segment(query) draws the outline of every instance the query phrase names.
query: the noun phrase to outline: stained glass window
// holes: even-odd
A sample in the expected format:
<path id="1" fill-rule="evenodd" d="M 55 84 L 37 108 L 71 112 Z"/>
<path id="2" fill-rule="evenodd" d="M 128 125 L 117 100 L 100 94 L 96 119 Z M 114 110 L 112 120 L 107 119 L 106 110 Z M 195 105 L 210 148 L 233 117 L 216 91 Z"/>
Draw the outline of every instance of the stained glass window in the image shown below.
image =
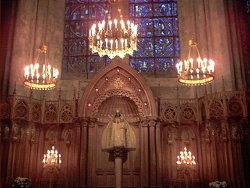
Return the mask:
<path id="1" fill-rule="evenodd" d="M 97 55 L 93 55 L 89 52 L 88 45 L 88 31 L 91 25 L 97 20 L 102 20 L 105 16 L 105 10 L 110 10 L 110 4 L 105 0 L 66 0 L 65 17 L 64 35 L 63 66 L 63 75 L 67 73 L 90 74 L 88 73 L 96 72 L 102 67 L 111 62 L 109 58 L 105 57 L 101 58 Z"/>
<path id="2" fill-rule="evenodd" d="M 130 18 L 134 20 L 137 25 L 138 23 L 138 49 L 130 59 L 130 65 L 140 72 L 170 72 L 170 73 L 175 71 L 175 62 L 179 59 L 180 53 L 179 40 L 178 29 L 177 6 L 177 0 L 130 0 L 129 11 L 130 9 Z"/>
<path id="3" fill-rule="evenodd" d="M 175 64 L 179 56 L 179 41 L 178 30 L 177 7 L 177 0 L 130 0 L 129 9 L 130 19 L 134 21 L 138 26 L 139 35 L 138 40 L 138 49 L 130 59 L 130 65 L 140 72 L 171 72 L 175 71 Z M 88 74 L 96 72 L 101 68 L 111 62 L 109 58 L 105 56 L 101 58 L 97 55 L 91 54 L 88 47 L 88 31 L 90 27 L 95 21 L 104 19 L 105 15 L 105 10 L 111 10 L 111 7 L 107 0 L 66 0 L 65 17 L 63 61 L 63 76 L 68 73 L 72 73 L 76 75 Z"/>

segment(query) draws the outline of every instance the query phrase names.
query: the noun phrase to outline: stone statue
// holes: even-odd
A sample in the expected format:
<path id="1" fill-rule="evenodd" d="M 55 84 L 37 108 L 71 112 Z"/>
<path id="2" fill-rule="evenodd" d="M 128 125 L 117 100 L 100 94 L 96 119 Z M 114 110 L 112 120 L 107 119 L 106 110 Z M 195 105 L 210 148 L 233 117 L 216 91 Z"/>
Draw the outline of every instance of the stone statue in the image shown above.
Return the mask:
<path id="1" fill-rule="evenodd" d="M 108 124 L 104 130 L 102 136 L 102 149 L 105 151 L 109 152 L 117 148 L 122 148 L 128 150 L 134 150 L 136 147 L 136 138 L 133 129 L 121 114 L 118 110 L 113 118 Z"/>

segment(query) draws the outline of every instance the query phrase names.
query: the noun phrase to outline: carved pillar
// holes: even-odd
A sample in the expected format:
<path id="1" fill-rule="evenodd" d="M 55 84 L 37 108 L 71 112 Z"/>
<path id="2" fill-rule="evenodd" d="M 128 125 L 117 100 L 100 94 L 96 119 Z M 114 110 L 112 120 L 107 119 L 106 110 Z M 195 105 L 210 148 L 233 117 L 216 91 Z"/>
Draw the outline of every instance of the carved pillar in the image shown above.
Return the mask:
<path id="1" fill-rule="evenodd" d="M 78 169 L 79 175 L 79 186 L 86 187 L 88 186 L 88 173 L 89 175 L 88 168 L 88 164 L 89 160 L 88 155 L 88 141 L 89 143 L 88 134 L 89 134 L 88 132 L 89 118 L 77 118 L 75 121 L 75 123 L 77 127 L 77 133 L 79 130 L 79 140 L 80 144 L 79 149 L 80 150 L 79 153 Z"/>
<path id="2" fill-rule="evenodd" d="M 141 135 L 142 133 L 141 142 L 141 149 L 142 147 L 141 154 L 141 177 L 143 181 L 140 182 L 145 183 L 141 185 L 144 186 L 149 186 L 154 187 L 161 186 L 162 182 L 161 176 L 162 174 L 162 162 L 161 153 L 162 155 L 161 148 L 161 141 L 160 128 L 160 124 L 157 120 L 148 118 L 142 122 L 141 123 Z"/>
<path id="3" fill-rule="evenodd" d="M 122 171 L 123 173 L 122 169 L 123 159 L 126 158 L 127 153 L 128 151 L 124 148 L 114 148 L 114 149 L 111 154 L 113 157 L 115 161 L 115 187 L 118 188 L 122 188 Z"/>

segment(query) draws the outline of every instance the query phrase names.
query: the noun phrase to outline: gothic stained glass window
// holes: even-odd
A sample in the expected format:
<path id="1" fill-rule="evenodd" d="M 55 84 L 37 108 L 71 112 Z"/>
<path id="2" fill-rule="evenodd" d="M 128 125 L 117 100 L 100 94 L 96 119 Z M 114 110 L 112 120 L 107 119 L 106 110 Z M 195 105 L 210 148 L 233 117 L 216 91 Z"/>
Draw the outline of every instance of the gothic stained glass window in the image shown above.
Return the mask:
<path id="1" fill-rule="evenodd" d="M 177 0 L 130 0 L 129 10 L 130 12 L 130 18 L 133 19 L 136 24 L 138 24 L 138 49 L 133 55 L 130 59 L 130 65 L 138 71 L 141 72 L 175 72 L 175 62 L 179 59 L 180 53 L 178 30 L 177 7 Z"/>
<path id="2" fill-rule="evenodd" d="M 65 17 L 64 39 L 63 60 L 63 74 L 70 73 L 89 74 L 87 73 L 95 72 L 103 66 L 111 62 L 109 58 L 105 57 L 101 58 L 97 55 L 94 55 L 89 52 L 88 45 L 88 28 L 97 20 L 102 20 L 105 16 L 105 10 L 110 10 L 110 4 L 105 0 L 66 0 Z"/>

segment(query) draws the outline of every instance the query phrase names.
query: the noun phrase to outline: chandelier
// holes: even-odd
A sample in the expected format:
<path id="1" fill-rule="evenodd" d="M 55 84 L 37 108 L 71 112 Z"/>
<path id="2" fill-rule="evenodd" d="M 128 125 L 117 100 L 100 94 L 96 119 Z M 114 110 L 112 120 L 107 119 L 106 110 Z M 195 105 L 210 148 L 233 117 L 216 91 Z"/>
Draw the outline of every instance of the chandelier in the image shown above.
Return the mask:
<path id="1" fill-rule="evenodd" d="M 98 53 L 100 57 L 102 57 L 106 55 L 111 59 L 112 59 L 117 56 L 121 58 L 125 58 L 126 54 L 132 55 L 133 51 L 137 50 L 137 25 L 136 25 L 128 20 L 125 24 L 125 22 L 120 15 L 120 19 L 115 19 L 113 20 L 109 17 L 103 20 L 96 24 L 96 23 L 93 24 L 89 31 L 89 46 L 93 54 L 94 53 Z M 120 8 L 118 11 L 119 11 L 120 14 Z M 106 10 L 106 14 L 108 13 Z"/>
<path id="2" fill-rule="evenodd" d="M 54 146 L 53 145 L 51 150 L 47 150 L 47 154 L 44 154 L 43 162 L 43 166 L 46 167 L 60 167 L 61 162 L 62 164 L 61 158 L 61 154 L 59 154 L 57 150 L 56 151 Z"/>
<path id="3" fill-rule="evenodd" d="M 189 40 L 189 50 L 188 57 L 187 59 L 176 64 L 177 71 L 178 75 L 178 81 L 183 84 L 186 85 L 192 86 L 203 85 L 212 82 L 214 78 L 215 62 L 211 59 L 204 58 L 202 59 L 200 55 L 199 51 L 197 47 L 197 43 L 193 40 Z M 196 55 L 192 53 L 194 52 L 192 51 L 196 51 Z M 190 56 L 193 55 L 193 57 Z"/>
<path id="4" fill-rule="evenodd" d="M 180 168 L 178 169 L 183 169 L 190 168 L 196 165 L 195 158 L 194 154 L 193 156 L 191 152 L 192 151 L 187 151 L 187 149 L 188 148 L 184 147 L 184 151 L 180 151 L 180 155 L 178 156 L 177 157 L 176 165 L 177 163 L 177 169 Z"/>
<path id="5" fill-rule="evenodd" d="M 49 64 L 48 63 L 46 53 L 47 55 L 47 47 L 46 45 L 42 45 L 38 50 L 38 55 L 34 63 L 35 64 L 26 65 L 24 69 L 24 85 L 32 89 L 39 90 L 49 90 L 55 88 L 56 82 L 58 78 L 59 74 L 59 73 L 58 69 L 53 67 Z M 40 61 L 41 64 L 38 63 L 40 57 L 41 63 Z"/>

